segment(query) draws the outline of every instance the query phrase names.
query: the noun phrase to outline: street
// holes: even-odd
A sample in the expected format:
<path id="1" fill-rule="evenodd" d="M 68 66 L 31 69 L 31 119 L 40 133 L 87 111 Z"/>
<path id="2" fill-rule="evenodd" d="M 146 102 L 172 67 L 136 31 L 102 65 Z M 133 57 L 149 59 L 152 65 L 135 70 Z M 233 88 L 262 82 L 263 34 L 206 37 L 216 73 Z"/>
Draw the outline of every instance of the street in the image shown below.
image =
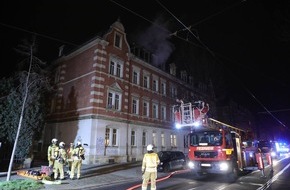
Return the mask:
<path id="1" fill-rule="evenodd" d="M 264 190 L 268 189 L 275 190 L 286 190 L 290 189 L 289 179 L 290 175 L 290 159 L 287 155 L 287 157 L 283 157 L 279 160 L 274 160 L 273 171 L 271 171 L 270 167 L 266 167 L 263 174 L 260 170 L 255 171 L 239 177 L 234 183 L 230 182 L 229 181 L 226 176 L 214 175 L 199 178 L 189 171 L 182 172 L 182 171 L 177 172 L 169 177 L 167 176 L 158 178 L 157 187 L 158 190 L 198 190 L 233 190 L 231 189 L 240 190 Z M 130 190 L 141 190 L 141 180 L 134 182 L 127 183 L 129 182 L 104 186 L 106 187 L 91 188 L 89 189 L 96 190 L 123 189 Z"/>

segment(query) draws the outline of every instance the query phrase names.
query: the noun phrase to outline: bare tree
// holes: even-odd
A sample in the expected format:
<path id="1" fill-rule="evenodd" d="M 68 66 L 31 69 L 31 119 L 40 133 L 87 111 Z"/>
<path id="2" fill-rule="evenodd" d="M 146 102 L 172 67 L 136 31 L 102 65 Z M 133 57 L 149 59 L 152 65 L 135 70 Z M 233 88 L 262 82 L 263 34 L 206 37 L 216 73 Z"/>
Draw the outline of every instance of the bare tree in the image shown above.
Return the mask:
<path id="1" fill-rule="evenodd" d="M 1 125 L 7 125 L 1 131 L 5 131 L 7 140 L 14 143 L 7 174 L 7 181 L 9 181 L 14 160 L 15 154 L 23 158 L 27 156 L 30 152 L 33 140 L 38 132 L 42 132 L 44 121 L 44 110 L 41 104 L 43 103 L 42 98 L 42 93 L 46 91 L 50 88 L 48 78 L 41 67 L 44 63 L 36 57 L 34 56 L 35 44 L 35 40 L 32 42 L 20 46 L 21 50 L 18 51 L 27 57 L 22 63 L 28 63 L 28 69 L 18 72 L 13 79 L 10 79 L 10 89 L 8 95 L 1 98 L 6 100 L 0 103 L 6 102 L 1 106 L 5 114 L 6 115 L 0 114 Z M 19 66 L 22 70 L 27 65 L 23 64 Z"/>

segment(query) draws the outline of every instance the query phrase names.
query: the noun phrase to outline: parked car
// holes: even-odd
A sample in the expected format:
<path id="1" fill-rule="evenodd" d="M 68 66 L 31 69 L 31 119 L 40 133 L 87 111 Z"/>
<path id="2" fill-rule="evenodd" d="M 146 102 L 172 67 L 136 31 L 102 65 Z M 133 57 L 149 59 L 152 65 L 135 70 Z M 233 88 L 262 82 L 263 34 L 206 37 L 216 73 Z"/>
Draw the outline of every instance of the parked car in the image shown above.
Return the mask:
<path id="1" fill-rule="evenodd" d="M 160 164 L 158 165 L 157 170 L 160 172 L 167 172 L 180 169 L 185 169 L 187 166 L 187 161 L 186 157 L 184 153 L 180 151 L 160 151 L 156 154 L 158 154 L 160 160 Z"/>

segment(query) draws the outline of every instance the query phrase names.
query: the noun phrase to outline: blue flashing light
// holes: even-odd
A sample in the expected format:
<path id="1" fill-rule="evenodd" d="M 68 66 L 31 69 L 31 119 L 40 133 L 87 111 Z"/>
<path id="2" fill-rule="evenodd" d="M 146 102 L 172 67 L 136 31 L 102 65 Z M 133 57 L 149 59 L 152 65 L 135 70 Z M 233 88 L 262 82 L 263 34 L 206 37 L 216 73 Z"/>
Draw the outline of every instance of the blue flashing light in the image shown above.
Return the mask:
<path id="1" fill-rule="evenodd" d="M 175 126 L 178 130 L 179 129 L 181 128 L 181 125 L 177 123 Z"/>
<path id="2" fill-rule="evenodd" d="M 192 124 L 196 127 L 200 126 L 200 122 L 198 121 L 196 121 Z"/>

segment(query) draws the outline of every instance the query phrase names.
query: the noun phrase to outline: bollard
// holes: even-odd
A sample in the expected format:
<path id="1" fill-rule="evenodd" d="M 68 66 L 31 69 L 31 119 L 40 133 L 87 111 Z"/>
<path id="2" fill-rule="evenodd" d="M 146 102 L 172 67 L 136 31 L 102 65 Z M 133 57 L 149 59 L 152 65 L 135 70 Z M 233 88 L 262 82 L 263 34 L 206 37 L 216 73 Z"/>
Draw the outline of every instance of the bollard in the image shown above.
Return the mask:
<path id="1" fill-rule="evenodd" d="M 259 152 L 255 154 L 258 165 L 258 169 L 261 170 L 261 177 L 265 177 L 264 169 L 264 165 L 262 157 L 262 154 Z"/>
<path id="2" fill-rule="evenodd" d="M 273 162 L 272 161 L 271 152 L 267 153 L 266 154 L 266 158 L 268 163 L 271 168 L 271 171 L 273 171 Z"/>

